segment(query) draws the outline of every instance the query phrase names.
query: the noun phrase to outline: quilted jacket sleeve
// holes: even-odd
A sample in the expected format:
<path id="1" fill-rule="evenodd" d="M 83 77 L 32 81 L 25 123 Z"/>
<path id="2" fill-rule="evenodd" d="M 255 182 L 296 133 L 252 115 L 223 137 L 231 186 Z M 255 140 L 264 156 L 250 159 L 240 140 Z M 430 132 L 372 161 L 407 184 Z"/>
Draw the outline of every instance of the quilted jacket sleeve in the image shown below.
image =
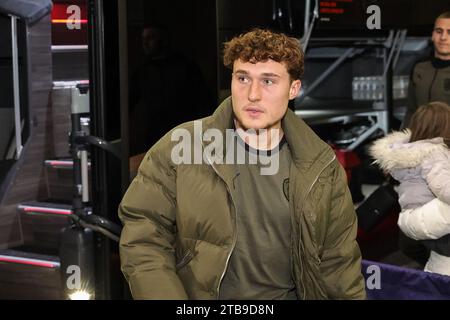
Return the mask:
<path id="1" fill-rule="evenodd" d="M 400 213 L 398 223 L 401 230 L 409 237 L 416 240 L 437 239 L 449 233 L 450 233 L 450 206 L 437 198 L 432 200 L 420 207 L 414 209 L 404 210 Z"/>
<path id="2" fill-rule="evenodd" d="M 176 273 L 175 268 L 175 255 L 174 250 L 176 223 L 175 219 L 176 205 L 175 183 L 176 177 L 176 169 L 170 165 L 170 152 L 165 152 L 164 143 L 160 141 L 147 153 L 140 166 L 137 175 L 129 187 L 119 207 L 119 216 L 124 226 L 120 241 L 120 247 L 121 269 L 128 282 L 134 299 L 184 299 L 188 298 L 182 283 Z"/>
<path id="3" fill-rule="evenodd" d="M 450 183 L 449 185 L 450 177 L 450 150 L 449 152 L 441 153 L 441 152 L 434 154 L 423 161 L 422 168 L 422 174 L 431 190 L 440 200 L 450 205 Z"/>
<path id="4" fill-rule="evenodd" d="M 331 209 L 321 262 L 321 270 L 329 299 L 366 299 L 365 283 L 361 271 L 361 253 L 356 239 L 357 233 L 357 220 L 351 196 L 347 185 L 346 174 L 340 165 L 336 165 L 335 174 L 333 184 Z"/>

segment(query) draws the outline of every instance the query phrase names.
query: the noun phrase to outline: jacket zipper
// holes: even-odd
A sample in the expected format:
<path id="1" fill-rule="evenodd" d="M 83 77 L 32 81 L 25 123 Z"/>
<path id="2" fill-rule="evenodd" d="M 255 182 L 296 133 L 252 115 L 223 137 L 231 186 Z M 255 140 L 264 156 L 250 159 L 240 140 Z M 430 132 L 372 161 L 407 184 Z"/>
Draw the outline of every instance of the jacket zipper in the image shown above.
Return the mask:
<path id="1" fill-rule="evenodd" d="M 219 294 L 220 286 L 227 269 L 229 261 L 236 244 L 237 240 L 237 219 L 235 216 L 235 228 L 233 238 L 233 242 L 232 247 L 230 251 L 226 260 L 225 268 L 224 269 L 219 280 L 217 288 L 217 299 L 219 299 Z M 226 182 L 219 173 L 214 165 L 210 159 L 206 156 L 206 158 L 211 166 L 215 172 L 225 184 L 228 194 L 230 195 L 233 206 L 234 207 L 235 215 L 237 215 L 237 211 L 234 199 L 232 194 L 229 189 L 228 185 Z"/>
<path id="2" fill-rule="evenodd" d="M 176 269 L 178 270 L 180 269 L 189 263 L 192 259 L 193 258 L 193 254 L 191 250 L 189 248 L 182 258 L 176 265 Z"/>
<path id="3" fill-rule="evenodd" d="M 294 263 L 295 263 L 294 254 L 295 240 L 293 234 L 293 232 L 291 232 L 291 240 L 290 246 L 291 246 L 290 250 L 291 256 L 291 276 L 294 282 L 295 287 L 296 285 L 295 280 Z M 295 217 L 293 217 L 294 221 L 295 223 Z M 293 224 L 292 221 L 291 224 Z M 296 292 L 297 294 L 297 289 Z M 292 230 L 292 227 L 291 228 Z"/>
<path id="4" fill-rule="evenodd" d="M 221 284 L 222 281 L 225 274 L 233 251 L 237 242 L 237 217 L 235 217 L 235 227 L 233 241 L 232 247 L 228 255 L 226 262 L 225 267 L 221 275 L 217 288 L 217 299 L 219 299 L 219 292 Z M 237 212 L 234 200 L 232 194 L 229 190 L 228 186 L 227 185 L 227 190 L 230 195 L 233 205 L 235 213 L 236 216 L 237 214 Z"/>
<path id="5" fill-rule="evenodd" d="M 317 182 L 319 177 L 324 170 L 336 159 L 336 155 L 334 155 L 330 161 L 319 171 L 314 180 L 310 186 L 307 192 L 302 201 L 302 205 L 301 212 L 303 212 L 304 202 L 305 204 L 306 199 L 311 191 L 313 187 L 316 183 Z M 302 300 L 305 300 L 306 298 L 306 291 L 304 285 L 302 286 L 303 290 Z M 303 268 L 301 268 L 300 273 L 300 277 L 302 280 L 303 276 Z M 299 259 L 301 256 L 301 252 L 299 252 Z"/>

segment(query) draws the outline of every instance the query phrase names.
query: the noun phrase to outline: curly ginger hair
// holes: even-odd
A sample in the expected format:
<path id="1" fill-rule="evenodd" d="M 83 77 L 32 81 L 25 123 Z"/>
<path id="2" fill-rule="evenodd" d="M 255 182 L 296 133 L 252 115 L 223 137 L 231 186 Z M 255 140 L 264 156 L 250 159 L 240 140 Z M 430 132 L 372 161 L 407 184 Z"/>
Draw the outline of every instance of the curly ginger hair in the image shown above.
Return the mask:
<path id="1" fill-rule="evenodd" d="M 301 48 L 299 40 L 288 36 L 284 34 L 257 28 L 249 32 L 240 35 L 227 42 L 224 43 L 224 53 L 223 62 L 226 67 L 232 69 L 235 61 L 240 59 L 244 62 L 256 63 L 259 62 L 264 62 L 270 59 L 277 62 L 285 64 L 288 72 L 292 80 L 300 79 L 303 74 L 304 68 L 304 54 Z"/>

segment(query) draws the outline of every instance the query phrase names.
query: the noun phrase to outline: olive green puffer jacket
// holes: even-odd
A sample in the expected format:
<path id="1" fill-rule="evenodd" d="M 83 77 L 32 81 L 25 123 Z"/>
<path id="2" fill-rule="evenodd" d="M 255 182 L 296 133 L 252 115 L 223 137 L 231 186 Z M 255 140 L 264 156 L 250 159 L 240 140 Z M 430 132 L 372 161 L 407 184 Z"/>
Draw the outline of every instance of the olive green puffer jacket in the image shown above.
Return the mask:
<path id="1" fill-rule="evenodd" d="M 138 174 L 129 187 L 119 207 L 119 215 L 124 225 L 120 241 L 121 267 L 135 299 L 217 299 L 223 277 L 236 240 L 235 218 L 236 214 L 232 196 L 229 192 L 234 174 L 233 166 L 225 164 L 185 164 L 175 165 L 171 160 L 172 147 L 178 142 L 171 141 L 171 131 L 149 150 L 139 168 Z M 299 299 L 365 299 L 364 280 L 361 273 L 361 255 L 356 241 L 357 223 L 352 200 L 347 187 L 346 177 L 331 148 L 317 137 L 307 125 L 289 109 L 281 123 L 292 154 L 289 194 L 292 228 L 293 275 Z M 219 107 L 212 116 L 202 119 L 202 129 L 216 128 L 223 132 L 228 128 L 233 128 L 233 116 L 231 102 L 229 97 Z M 201 132 L 195 132 L 192 121 L 177 128 L 184 128 L 193 135 L 193 139 L 201 139 Z"/>

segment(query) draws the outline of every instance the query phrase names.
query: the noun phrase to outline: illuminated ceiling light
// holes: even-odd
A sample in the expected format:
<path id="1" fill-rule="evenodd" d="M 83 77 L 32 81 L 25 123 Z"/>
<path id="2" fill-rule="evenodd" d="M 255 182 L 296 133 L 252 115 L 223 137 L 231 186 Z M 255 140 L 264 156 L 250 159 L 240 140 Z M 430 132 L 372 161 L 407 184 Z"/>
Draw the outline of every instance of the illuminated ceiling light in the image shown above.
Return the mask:
<path id="1" fill-rule="evenodd" d="M 88 292 L 83 290 L 78 290 L 80 291 L 76 291 L 73 293 L 69 294 L 69 299 L 72 300 L 90 300 L 91 296 Z"/>

